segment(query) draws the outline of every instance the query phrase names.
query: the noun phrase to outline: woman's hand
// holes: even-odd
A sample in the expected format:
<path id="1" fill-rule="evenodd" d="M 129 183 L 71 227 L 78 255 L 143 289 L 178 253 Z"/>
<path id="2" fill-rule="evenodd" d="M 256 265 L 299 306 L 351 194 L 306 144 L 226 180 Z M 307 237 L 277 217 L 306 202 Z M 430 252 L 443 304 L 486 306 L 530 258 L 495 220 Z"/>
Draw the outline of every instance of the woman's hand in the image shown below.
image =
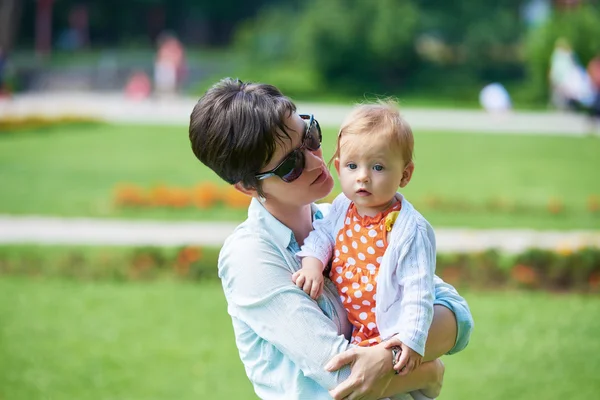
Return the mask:
<path id="1" fill-rule="evenodd" d="M 349 377 L 335 388 L 328 393 L 336 400 L 348 399 L 349 400 L 362 400 L 379 399 L 386 396 L 384 394 L 393 377 L 395 376 L 392 363 L 392 353 L 381 344 L 371 347 L 356 347 L 339 354 L 331 359 L 326 366 L 326 370 L 330 371 L 334 371 L 339 369 L 346 364 L 351 364 L 351 373 Z"/>

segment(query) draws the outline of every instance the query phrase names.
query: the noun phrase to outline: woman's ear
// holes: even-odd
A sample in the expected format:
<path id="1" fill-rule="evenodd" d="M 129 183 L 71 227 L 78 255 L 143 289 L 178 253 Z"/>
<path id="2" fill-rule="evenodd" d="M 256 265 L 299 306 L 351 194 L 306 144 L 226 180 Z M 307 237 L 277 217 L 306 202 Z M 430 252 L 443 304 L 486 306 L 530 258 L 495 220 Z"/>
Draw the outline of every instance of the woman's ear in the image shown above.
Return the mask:
<path id="1" fill-rule="evenodd" d="M 233 185 L 235 189 L 242 193 L 252 197 L 257 197 L 257 192 L 256 190 L 251 188 L 247 188 L 240 182 L 238 182 Z"/>
<path id="2" fill-rule="evenodd" d="M 415 167 L 413 162 L 411 161 L 405 168 L 403 172 L 399 187 L 403 188 L 404 187 L 409 183 L 412 177 L 414 170 Z"/>

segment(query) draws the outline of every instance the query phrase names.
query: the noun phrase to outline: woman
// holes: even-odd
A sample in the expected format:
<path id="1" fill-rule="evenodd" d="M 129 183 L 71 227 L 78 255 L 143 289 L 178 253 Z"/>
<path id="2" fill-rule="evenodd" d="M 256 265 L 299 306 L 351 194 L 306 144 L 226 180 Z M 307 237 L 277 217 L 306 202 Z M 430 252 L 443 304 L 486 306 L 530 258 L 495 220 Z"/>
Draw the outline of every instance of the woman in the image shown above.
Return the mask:
<path id="1" fill-rule="evenodd" d="M 189 136 L 196 157 L 239 191 L 252 197 L 247 218 L 225 242 L 220 254 L 218 267 L 233 324 L 238 349 L 247 374 L 258 396 L 264 399 L 335 399 L 375 399 L 420 389 L 431 397 L 437 396 L 441 387 L 444 366 L 437 358 L 444 354 L 462 350 L 467 344 L 472 326 L 472 319 L 466 303 L 450 285 L 436 280 L 436 303 L 425 354 L 425 363 L 409 376 L 395 376 L 392 367 L 392 352 L 382 345 L 366 348 L 350 347 L 348 340 L 351 328 L 334 286 L 327 280 L 321 297 L 315 302 L 292 282 L 291 275 L 301 267 L 295 255 L 312 228 L 312 221 L 322 217 L 327 208 L 313 203 L 330 193 L 334 183 L 322 157 L 320 127 L 312 116 L 298 115 L 294 104 L 275 87 L 263 84 L 247 84 L 237 80 L 226 79 L 217 83 L 202 96 L 191 114 Z"/>

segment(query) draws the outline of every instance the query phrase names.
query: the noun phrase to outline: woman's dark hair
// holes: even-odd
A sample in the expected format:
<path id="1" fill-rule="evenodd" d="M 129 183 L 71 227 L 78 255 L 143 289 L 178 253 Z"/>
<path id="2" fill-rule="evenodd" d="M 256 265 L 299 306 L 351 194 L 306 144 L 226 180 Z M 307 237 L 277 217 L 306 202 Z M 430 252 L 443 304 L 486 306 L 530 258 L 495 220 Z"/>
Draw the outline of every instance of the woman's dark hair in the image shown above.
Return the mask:
<path id="1" fill-rule="evenodd" d="M 297 110 L 293 102 L 272 85 L 253 83 L 245 83 L 227 77 L 215 84 L 199 99 L 190 116 L 189 137 L 194 154 L 204 164 L 210 168 L 229 184 L 241 183 L 244 187 L 256 189 L 262 196 L 261 183 L 254 177 L 273 157 L 277 143 L 282 143 L 284 139 L 291 140 L 284 121 Z"/>

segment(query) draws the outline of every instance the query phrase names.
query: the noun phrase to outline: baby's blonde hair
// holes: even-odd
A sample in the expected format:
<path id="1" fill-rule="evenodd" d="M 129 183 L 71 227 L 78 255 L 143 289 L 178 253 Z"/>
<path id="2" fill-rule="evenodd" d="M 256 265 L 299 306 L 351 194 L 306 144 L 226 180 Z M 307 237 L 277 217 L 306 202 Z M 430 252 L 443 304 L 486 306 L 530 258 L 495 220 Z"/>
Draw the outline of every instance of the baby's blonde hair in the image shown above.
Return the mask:
<path id="1" fill-rule="evenodd" d="M 336 151 L 329 163 L 340 157 L 340 144 L 342 136 L 352 135 L 369 136 L 377 136 L 377 139 L 388 141 L 393 148 L 401 153 L 403 159 L 407 166 L 413 159 L 414 139 L 412 131 L 410 126 L 400 113 L 397 102 L 390 99 L 376 101 L 376 103 L 362 104 L 357 105 L 345 119 L 339 131 L 338 136 Z"/>

